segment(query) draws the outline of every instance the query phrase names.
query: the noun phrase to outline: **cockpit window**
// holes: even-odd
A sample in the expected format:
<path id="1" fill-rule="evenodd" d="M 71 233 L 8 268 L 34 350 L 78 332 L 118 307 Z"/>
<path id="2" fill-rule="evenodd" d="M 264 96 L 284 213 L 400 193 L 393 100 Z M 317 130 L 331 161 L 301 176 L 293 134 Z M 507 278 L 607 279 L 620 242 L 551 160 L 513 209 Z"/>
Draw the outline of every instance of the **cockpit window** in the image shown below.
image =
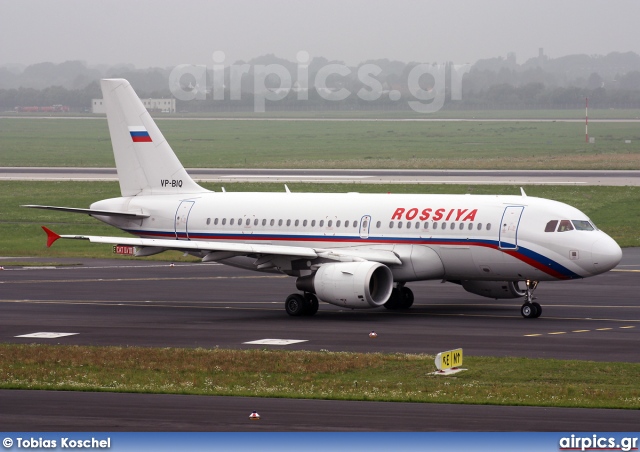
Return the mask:
<path id="1" fill-rule="evenodd" d="M 594 230 L 594 228 L 592 224 L 588 221 L 584 220 L 572 220 L 572 222 L 576 230 L 583 231 L 590 231 Z"/>
<path id="2" fill-rule="evenodd" d="M 558 232 L 563 232 L 570 231 L 574 229 L 572 225 L 570 220 L 561 220 L 558 228 Z"/>
<path id="3" fill-rule="evenodd" d="M 545 232 L 554 232 L 558 223 L 558 220 L 552 220 L 548 222 L 545 228 Z"/>

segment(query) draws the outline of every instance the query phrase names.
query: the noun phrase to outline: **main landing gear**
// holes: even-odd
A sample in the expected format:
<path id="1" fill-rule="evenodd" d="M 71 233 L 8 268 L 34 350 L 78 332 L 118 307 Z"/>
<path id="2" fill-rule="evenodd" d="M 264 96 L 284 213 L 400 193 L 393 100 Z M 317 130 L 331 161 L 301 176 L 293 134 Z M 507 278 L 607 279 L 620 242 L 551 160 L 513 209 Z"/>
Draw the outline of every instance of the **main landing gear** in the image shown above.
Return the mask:
<path id="1" fill-rule="evenodd" d="M 307 292 L 305 292 L 304 295 L 295 293 L 288 296 L 285 302 L 285 308 L 287 313 L 291 316 L 312 316 L 318 312 L 319 302 L 315 294 Z"/>
<path id="2" fill-rule="evenodd" d="M 525 318 L 537 318 L 541 316 L 542 310 L 540 304 L 534 301 L 533 292 L 537 287 L 539 281 L 534 281 L 526 280 L 526 290 L 525 301 L 521 308 L 521 315 Z"/>
<path id="3" fill-rule="evenodd" d="M 412 305 L 414 301 L 414 295 L 411 289 L 404 286 L 404 283 L 398 283 L 396 288 L 393 289 L 391 295 L 389 299 L 384 305 L 384 307 L 390 310 L 402 310 L 409 309 Z"/>

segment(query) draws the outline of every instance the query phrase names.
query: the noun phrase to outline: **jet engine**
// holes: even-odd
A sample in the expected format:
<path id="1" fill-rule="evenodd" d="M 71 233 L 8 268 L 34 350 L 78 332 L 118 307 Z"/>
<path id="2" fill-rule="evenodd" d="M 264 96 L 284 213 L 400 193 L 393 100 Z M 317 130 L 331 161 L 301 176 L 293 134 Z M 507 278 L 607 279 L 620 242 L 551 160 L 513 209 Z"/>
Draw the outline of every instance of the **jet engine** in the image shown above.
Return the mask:
<path id="1" fill-rule="evenodd" d="M 526 291 L 519 288 L 519 281 L 478 281 L 464 280 L 460 282 L 465 290 L 471 293 L 490 298 L 499 299 L 504 299 L 521 298 L 526 295 Z"/>
<path id="2" fill-rule="evenodd" d="M 300 277 L 296 280 L 296 285 L 299 290 L 314 293 L 322 300 L 328 303 L 355 309 L 371 308 L 382 306 L 390 297 L 393 287 L 393 276 L 391 270 L 386 266 L 377 262 L 365 261 L 358 262 L 332 263 L 321 265 L 317 271 L 312 275 Z"/>

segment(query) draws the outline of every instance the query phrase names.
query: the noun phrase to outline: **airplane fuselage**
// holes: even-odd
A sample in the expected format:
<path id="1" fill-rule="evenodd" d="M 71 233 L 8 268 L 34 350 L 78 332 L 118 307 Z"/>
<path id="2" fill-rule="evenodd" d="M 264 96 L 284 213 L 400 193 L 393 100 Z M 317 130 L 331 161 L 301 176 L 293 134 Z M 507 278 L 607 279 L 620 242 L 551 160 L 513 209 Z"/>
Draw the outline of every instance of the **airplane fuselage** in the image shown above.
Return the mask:
<path id="1" fill-rule="evenodd" d="M 610 270 L 619 260 L 617 244 L 605 233 L 596 229 L 585 215 L 577 209 L 559 202 L 527 196 L 426 195 L 362 194 L 252 193 L 210 192 L 212 193 L 142 196 L 105 200 L 92 204 L 91 209 L 140 211 L 150 215 L 145 219 L 132 220 L 95 216 L 110 224 L 140 237 L 151 238 L 273 244 L 319 248 L 359 248 L 389 250 L 404 258 L 412 267 L 408 272 L 406 266 L 391 267 L 396 282 L 431 279 L 468 280 L 536 281 L 582 278 Z M 552 220 L 581 222 L 587 228 L 544 232 Z M 297 268 L 280 268 L 286 273 L 298 276 L 304 273 L 304 265 Z M 423 252 L 424 247 L 433 250 L 441 264 L 434 262 L 434 255 Z M 257 269 L 247 260 L 246 268 Z"/>

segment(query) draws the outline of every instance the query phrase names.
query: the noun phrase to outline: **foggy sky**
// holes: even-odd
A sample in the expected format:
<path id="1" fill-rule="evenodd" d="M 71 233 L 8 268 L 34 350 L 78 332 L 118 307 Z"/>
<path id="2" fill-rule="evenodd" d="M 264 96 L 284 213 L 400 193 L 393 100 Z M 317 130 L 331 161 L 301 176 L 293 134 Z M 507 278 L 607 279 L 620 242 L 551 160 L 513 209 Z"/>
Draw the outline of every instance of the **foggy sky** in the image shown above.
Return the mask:
<path id="1" fill-rule="evenodd" d="M 213 51 L 224 51 L 227 64 L 270 53 L 294 62 L 299 50 L 307 51 L 313 57 L 321 56 L 354 65 L 368 59 L 385 58 L 403 61 L 473 63 L 479 59 L 506 55 L 515 51 L 519 64 L 537 55 L 540 46 L 550 58 L 579 53 L 603 55 L 613 51 L 633 51 L 640 54 L 640 2 L 636 0 L 452 0 L 448 1 L 382 0 L 134 0 L 0 0 L 0 65 L 82 60 L 91 65 L 129 63 L 138 67 L 170 67 L 179 64 L 204 64 L 211 67 Z"/>

